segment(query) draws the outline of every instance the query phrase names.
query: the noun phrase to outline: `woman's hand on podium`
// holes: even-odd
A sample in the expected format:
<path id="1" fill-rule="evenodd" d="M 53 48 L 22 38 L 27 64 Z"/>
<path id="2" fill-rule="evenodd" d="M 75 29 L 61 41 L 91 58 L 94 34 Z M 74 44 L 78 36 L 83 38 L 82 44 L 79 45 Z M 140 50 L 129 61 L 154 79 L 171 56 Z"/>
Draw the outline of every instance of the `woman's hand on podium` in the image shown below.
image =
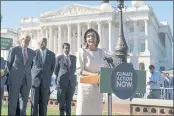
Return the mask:
<path id="1" fill-rule="evenodd" d="M 4 71 L 6 70 L 2 69 L 1 70 L 1 77 L 0 78 L 3 78 L 4 76 Z"/>
<path id="2" fill-rule="evenodd" d="M 100 82 L 100 78 L 99 77 L 97 85 L 99 86 Z"/>
<path id="3" fill-rule="evenodd" d="M 91 73 L 88 75 L 98 75 L 98 73 Z"/>

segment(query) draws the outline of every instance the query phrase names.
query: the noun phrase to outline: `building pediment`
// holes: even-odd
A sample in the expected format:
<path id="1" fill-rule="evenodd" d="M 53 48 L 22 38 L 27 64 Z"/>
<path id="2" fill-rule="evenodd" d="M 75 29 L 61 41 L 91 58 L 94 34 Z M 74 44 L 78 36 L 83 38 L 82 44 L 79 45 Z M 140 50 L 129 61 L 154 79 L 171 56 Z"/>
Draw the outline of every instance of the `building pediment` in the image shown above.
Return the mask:
<path id="1" fill-rule="evenodd" d="M 48 17 L 64 17 L 73 16 L 82 15 L 95 13 L 99 13 L 100 11 L 100 9 L 98 8 L 87 6 L 76 4 L 72 4 L 74 5 L 67 6 L 60 9 L 56 11 L 46 12 L 41 14 L 41 18 Z"/>

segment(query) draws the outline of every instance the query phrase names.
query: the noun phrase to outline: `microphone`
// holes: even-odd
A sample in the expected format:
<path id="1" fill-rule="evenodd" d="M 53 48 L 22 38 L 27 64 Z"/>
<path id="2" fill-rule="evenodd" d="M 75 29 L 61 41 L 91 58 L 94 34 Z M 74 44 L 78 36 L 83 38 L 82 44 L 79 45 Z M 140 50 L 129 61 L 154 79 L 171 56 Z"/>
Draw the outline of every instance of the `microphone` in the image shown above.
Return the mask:
<path id="1" fill-rule="evenodd" d="M 109 67 L 114 68 L 115 66 L 113 63 L 113 59 L 110 57 L 105 57 L 104 60 L 108 63 Z"/>
<path id="2" fill-rule="evenodd" d="M 104 60 L 105 60 L 109 63 L 113 63 L 113 59 L 110 57 L 105 57 Z"/>

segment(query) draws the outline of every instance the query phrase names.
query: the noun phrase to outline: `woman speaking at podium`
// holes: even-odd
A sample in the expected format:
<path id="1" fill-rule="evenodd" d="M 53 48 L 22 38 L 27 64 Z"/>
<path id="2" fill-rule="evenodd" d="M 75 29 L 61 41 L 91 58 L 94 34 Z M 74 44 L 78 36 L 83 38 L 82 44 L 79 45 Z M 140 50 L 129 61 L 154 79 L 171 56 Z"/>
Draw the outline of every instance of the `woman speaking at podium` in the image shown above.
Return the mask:
<path id="1" fill-rule="evenodd" d="M 100 69 L 100 67 L 104 66 L 104 60 L 105 54 L 103 50 L 98 48 L 98 47 L 100 40 L 99 35 L 96 31 L 92 29 L 88 29 L 85 33 L 84 38 L 84 43 L 85 47 L 80 49 L 78 52 L 77 59 L 77 66 L 76 64 L 78 74 L 80 78 L 83 78 L 83 76 L 97 75 L 97 74 Z M 76 115 L 102 115 L 102 109 L 103 95 L 100 93 L 98 83 L 94 84 L 88 83 L 82 83 L 79 81 L 78 85 L 77 102 Z"/>

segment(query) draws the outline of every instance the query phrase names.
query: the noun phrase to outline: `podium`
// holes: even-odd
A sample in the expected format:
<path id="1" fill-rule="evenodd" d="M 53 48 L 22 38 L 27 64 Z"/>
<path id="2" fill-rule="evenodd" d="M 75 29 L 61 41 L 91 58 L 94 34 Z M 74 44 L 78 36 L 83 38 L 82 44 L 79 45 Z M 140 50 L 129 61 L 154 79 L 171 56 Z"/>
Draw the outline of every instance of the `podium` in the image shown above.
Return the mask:
<path id="1" fill-rule="evenodd" d="M 96 84 L 98 84 L 99 82 L 100 86 L 100 92 L 103 93 L 113 93 L 113 91 L 111 85 L 111 79 L 112 73 L 114 69 L 115 68 L 109 68 L 101 67 L 100 72 L 101 72 L 100 75 L 96 74 L 97 75 L 84 76 L 80 77 L 80 83 Z M 137 88 L 135 93 L 145 93 L 146 91 L 146 71 L 139 70 L 135 70 L 135 72 L 137 76 Z"/>
<path id="2" fill-rule="evenodd" d="M 120 100 L 124 100 L 128 99 L 131 101 L 134 97 L 136 93 L 145 93 L 146 91 L 146 72 L 141 70 L 134 70 L 134 69 L 130 64 L 126 63 L 122 63 L 113 68 L 108 68 L 102 67 L 100 70 L 100 93 L 108 93 L 108 115 L 112 115 L 112 93 L 114 93 Z"/>
<path id="3" fill-rule="evenodd" d="M 111 79 L 112 73 L 114 69 L 115 68 L 107 68 L 103 67 L 101 68 L 100 81 L 100 92 L 103 93 L 113 93 L 113 91 L 111 85 Z M 137 76 L 137 88 L 135 93 L 146 93 L 146 71 L 140 70 L 135 70 L 135 72 Z"/>
<path id="4" fill-rule="evenodd" d="M 123 100 L 130 99 L 130 101 L 133 99 L 135 94 L 138 93 L 146 93 L 146 71 L 138 70 L 134 70 L 133 66 L 127 63 L 122 63 L 113 68 L 109 68 L 101 67 L 100 71 L 100 75 L 96 74 L 97 75 L 82 76 L 80 79 L 80 83 L 96 84 L 100 83 L 99 84 L 100 93 L 108 93 L 108 115 L 111 115 L 112 113 L 112 93 L 114 93 L 119 99 Z"/>

